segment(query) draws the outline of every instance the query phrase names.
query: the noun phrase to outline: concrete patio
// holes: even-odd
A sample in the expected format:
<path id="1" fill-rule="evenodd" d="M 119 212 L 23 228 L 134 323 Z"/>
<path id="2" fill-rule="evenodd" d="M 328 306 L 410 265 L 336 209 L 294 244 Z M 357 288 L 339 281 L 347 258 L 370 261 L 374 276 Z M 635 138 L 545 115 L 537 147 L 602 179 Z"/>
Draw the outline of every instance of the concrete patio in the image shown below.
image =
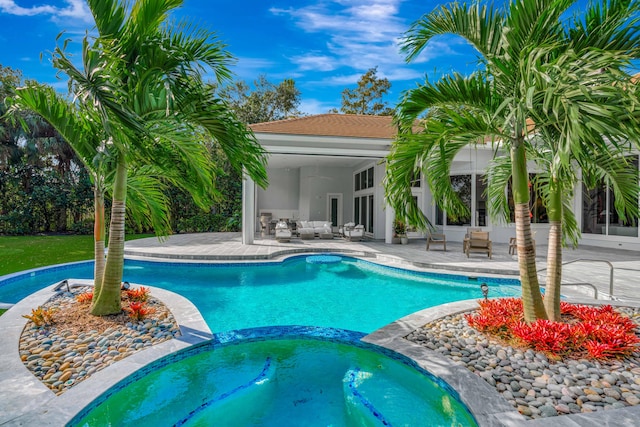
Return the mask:
<path id="1" fill-rule="evenodd" d="M 510 255 L 507 244 L 494 243 L 492 260 L 483 254 L 473 254 L 468 258 L 462 251 L 462 242 L 447 242 L 447 252 L 442 251 L 440 247 L 426 252 L 426 239 L 411 239 L 408 245 L 386 244 L 382 241 L 349 242 L 339 238 L 328 240 L 319 239 L 311 240 L 292 239 L 289 243 L 280 243 L 271 237 L 263 238 L 257 235 L 253 245 L 242 245 L 240 233 L 174 234 L 161 243 L 157 238 L 150 238 L 128 241 L 125 248 L 125 256 L 132 258 L 143 257 L 148 259 L 208 262 L 258 261 L 277 260 L 292 254 L 320 252 L 330 252 L 350 254 L 374 259 L 380 263 L 424 270 L 443 270 L 471 275 L 479 273 L 506 276 L 518 276 L 518 256 Z M 613 273 L 613 296 L 617 300 L 640 302 L 640 252 L 635 251 L 582 246 L 576 249 L 566 248 L 563 252 L 563 261 L 568 264 L 563 267 L 563 295 L 576 298 L 593 298 L 594 290 L 589 286 L 569 286 L 568 283 L 589 283 L 597 288 L 600 299 L 608 299 Z M 540 272 L 540 279 L 544 282 L 546 265 L 547 245 L 537 245 L 537 267 Z"/>

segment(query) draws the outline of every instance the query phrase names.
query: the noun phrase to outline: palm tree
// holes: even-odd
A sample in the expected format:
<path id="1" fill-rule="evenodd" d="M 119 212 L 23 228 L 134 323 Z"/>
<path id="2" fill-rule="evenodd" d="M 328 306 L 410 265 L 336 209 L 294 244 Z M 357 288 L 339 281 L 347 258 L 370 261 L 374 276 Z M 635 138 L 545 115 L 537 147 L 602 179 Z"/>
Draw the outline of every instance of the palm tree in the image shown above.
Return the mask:
<path id="1" fill-rule="evenodd" d="M 622 218 L 638 218 L 638 182 L 637 169 L 626 161 L 625 154 L 629 153 L 630 141 L 638 145 L 640 134 L 639 123 L 637 119 L 637 96 L 635 86 L 630 86 L 630 76 L 622 70 L 628 65 L 628 52 L 621 51 L 612 54 L 604 49 L 596 52 L 587 52 L 577 56 L 572 52 L 537 68 L 545 77 L 538 80 L 540 98 L 539 109 L 532 111 L 531 118 L 545 125 L 536 126 L 536 134 L 530 157 L 541 163 L 543 181 L 540 186 L 550 222 L 549 241 L 547 259 L 547 284 L 544 303 L 549 320 L 560 321 L 560 291 L 562 272 L 562 248 L 568 237 L 576 245 L 580 234 L 572 211 L 566 202 L 571 199 L 578 180 L 575 170 L 579 168 L 582 173 L 581 180 L 589 184 L 604 180 L 610 183 L 616 194 L 616 209 Z M 589 109 L 590 113 L 586 120 L 575 120 L 575 104 Z M 546 111 L 544 107 L 551 97 L 555 98 L 555 106 Z M 618 42 L 623 36 L 612 34 Z"/>
<path id="2" fill-rule="evenodd" d="M 19 111 L 26 108 L 36 113 L 54 127 L 68 145 L 76 154 L 90 174 L 94 189 L 94 282 L 97 287 L 102 283 L 105 264 L 105 196 L 109 191 L 108 185 L 112 183 L 114 162 L 105 143 L 106 136 L 99 126 L 95 111 L 85 108 L 81 110 L 82 104 L 75 104 L 62 97 L 50 86 L 31 84 L 16 90 L 15 95 L 7 100 L 10 117 L 19 118 Z M 134 169 L 132 177 L 128 182 L 128 196 L 134 202 L 127 205 L 128 214 L 133 218 L 135 223 L 153 228 L 158 236 L 166 236 L 170 231 L 167 220 L 169 208 L 168 201 L 162 192 L 164 184 L 160 177 L 166 174 L 147 165 L 142 165 Z"/>
<path id="3" fill-rule="evenodd" d="M 265 154 L 250 132 L 238 121 L 225 103 L 215 97 L 202 81 L 203 72 L 210 71 L 220 82 L 229 78 L 228 66 L 231 57 L 210 32 L 195 28 L 186 23 L 167 23 L 168 14 L 182 4 L 182 0 L 155 0 L 137 1 L 130 8 L 118 0 L 88 0 L 89 6 L 95 19 L 98 36 L 92 38 L 87 35 L 83 40 L 83 68 L 79 69 L 70 61 L 63 46 L 54 49 L 53 65 L 69 76 L 71 89 L 79 103 L 96 111 L 99 123 L 107 136 L 107 147 L 115 163 L 112 196 L 112 206 L 109 241 L 103 281 L 95 290 L 91 313 L 101 315 L 120 312 L 120 291 L 124 261 L 124 227 L 127 181 L 131 164 L 142 164 L 144 159 L 164 171 L 173 171 L 165 177 L 173 179 L 190 192 L 198 204 L 207 205 L 216 197 L 213 181 L 216 172 L 215 163 L 200 137 L 205 136 L 218 142 L 236 170 L 243 170 L 261 186 L 266 186 Z"/>
<path id="4" fill-rule="evenodd" d="M 480 53 L 483 70 L 467 78 L 456 74 L 447 76 L 434 84 L 428 82 L 408 92 L 398 108 L 396 116 L 401 132 L 390 155 L 387 182 L 388 199 L 396 209 L 405 209 L 417 225 L 428 225 L 407 195 L 405 172 L 424 167 L 436 199 L 454 212 L 460 207 L 448 184 L 448 167 L 458 151 L 470 143 L 485 142 L 487 138 L 499 141 L 509 152 L 523 301 L 526 322 L 547 317 L 539 288 L 530 223 L 527 155 L 529 136 L 542 126 L 558 122 L 554 109 L 565 100 L 544 88 L 540 83 L 543 73 L 535 73 L 539 65 L 561 60 L 575 63 L 598 42 L 596 48 L 625 53 L 627 60 L 632 49 L 623 42 L 618 44 L 615 37 L 626 34 L 629 20 L 637 9 L 631 2 L 614 0 L 600 5 L 592 4 L 584 15 L 591 26 L 580 27 L 582 21 L 576 17 L 573 29 L 565 27 L 560 19 L 575 0 L 512 0 L 503 12 L 477 3 L 469 6 L 456 3 L 440 7 L 413 24 L 405 36 L 403 47 L 409 61 L 415 59 L 433 37 L 444 34 L 454 34 L 463 37 Z M 584 114 L 589 117 L 601 105 L 602 97 L 593 99 L 587 94 L 588 103 L 570 106 L 566 118 L 571 121 L 556 125 L 564 138 L 560 144 L 559 157 L 568 165 L 571 151 L 583 137 L 608 128 L 609 123 L 592 125 L 578 119 Z M 411 135 L 413 122 L 427 110 L 429 119 L 419 134 Z M 610 54 L 609 59 L 617 67 L 620 63 Z M 563 42 L 574 38 L 569 48 Z M 586 90 L 577 86 L 568 86 L 575 90 Z"/>

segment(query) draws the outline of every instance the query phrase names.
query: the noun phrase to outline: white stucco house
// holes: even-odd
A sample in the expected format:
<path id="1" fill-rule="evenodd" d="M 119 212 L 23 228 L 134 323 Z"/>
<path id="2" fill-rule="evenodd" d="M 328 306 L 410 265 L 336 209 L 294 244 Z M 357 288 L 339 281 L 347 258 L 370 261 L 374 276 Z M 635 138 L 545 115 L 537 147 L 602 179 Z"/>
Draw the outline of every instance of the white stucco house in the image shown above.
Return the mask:
<path id="1" fill-rule="evenodd" d="M 251 244 L 260 225 L 260 215 L 269 214 L 275 219 L 315 221 L 330 221 L 335 229 L 344 223 L 353 222 L 364 225 L 366 237 L 392 243 L 394 211 L 386 205 L 382 183 L 385 173 L 385 160 L 396 132 L 390 117 L 334 114 L 323 114 L 299 118 L 250 125 L 259 142 L 269 154 L 267 171 L 269 182 L 268 189 L 260 189 L 247 177 L 243 182 L 243 243 Z M 413 191 L 419 205 L 430 220 L 447 235 L 448 241 L 461 241 L 468 227 L 481 227 L 491 232 L 493 242 L 508 242 L 515 234 L 515 224 L 492 224 L 486 212 L 484 169 L 494 155 L 495 146 L 470 146 L 455 158 L 451 174 L 454 184 L 471 208 L 472 215 L 453 223 L 437 205 L 423 179 L 416 179 Z M 604 247 L 640 250 L 640 240 L 637 220 L 624 222 L 619 219 L 613 205 L 613 193 L 604 183 L 595 190 L 577 189 L 573 204 L 582 232 L 581 244 Z M 545 209 L 532 191 L 532 225 L 538 241 L 545 241 L 549 232 Z M 409 238 L 425 237 L 420 232 L 409 232 Z M 638 168 L 638 153 L 630 153 L 633 162 Z"/>

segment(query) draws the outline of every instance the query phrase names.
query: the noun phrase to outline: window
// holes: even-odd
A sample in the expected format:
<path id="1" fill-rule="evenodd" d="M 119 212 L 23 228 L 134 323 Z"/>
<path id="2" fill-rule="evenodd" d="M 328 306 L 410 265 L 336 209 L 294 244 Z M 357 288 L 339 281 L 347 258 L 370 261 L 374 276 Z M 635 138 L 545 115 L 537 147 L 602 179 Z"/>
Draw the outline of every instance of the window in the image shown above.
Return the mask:
<path id="1" fill-rule="evenodd" d="M 475 177 L 475 193 L 472 192 L 472 175 L 455 175 L 450 177 L 452 186 L 463 202 L 475 216 L 474 226 L 478 226 L 482 227 L 487 226 L 486 197 L 486 190 L 485 175 L 476 174 Z M 471 225 L 471 219 L 469 216 L 463 217 L 459 217 L 455 220 L 450 216 L 446 214 L 446 221 L 447 225 L 452 225 L 467 226 Z M 435 223 L 437 225 L 444 225 L 445 213 L 441 207 L 437 205 Z M 471 209 L 472 205 L 472 200 L 475 200 L 475 209 Z"/>
<path id="2" fill-rule="evenodd" d="M 331 224 L 334 228 L 338 226 L 338 198 L 331 198 L 330 203 L 330 212 Z"/>
<path id="3" fill-rule="evenodd" d="M 369 210 L 368 208 L 369 214 L 367 220 L 367 231 L 372 232 L 373 234 L 374 224 L 374 197 L 375 196 L 372 195 L 368 196 L 369 206 Z"/>
<path id="4" fill-rule="evenodd" d="M 529 204 L 531 216 L 531 223 L 548 223 L 547 210 L 543 203 L 543 201 L 540 190 L 535 184 L 536 180 L 536 174 L 529 174 Z M 509 181 L 507 192 L 510 216 L 510 221 L 515 223 L 515 212 L 511 181 Z"/>
<path id="5" fill-rule="evenodd" d="M 476 186 L 475 190 L 476 198 L 476 208 L 475 212 L 476 218 L 475 225 L 481 227 L 487 226 L 486 198 L 486 184 L 484 175 L 476 175 Z"/>
<path id="6" fill-rule="evenodd" d="M 464 204 L 471 210 L 471 175 L 455 175 L 450 177 L 452 187 L 461 199 Z M 469 216 L 454 218 L 449 215 L 446 215 L 448 225 L 470 225 L 470 218 Z M 437 206 L 436 223 L 438 225 L 443 225 L 442 220 L 444 217 L 444 212 L 442 212 L 442 208 Z"/>
<path id="7" fill-rule="evenodd" d="M 416 188 L 420 188 L 421 186 L 421 174 L 419 171 L 417 174 L 414 172 L 413 172 L 410 180 L 411 184 L 411 187 Z"/>
<path id="8" fill-rule="evenodd" d="M 374 198 L 373 194 L 361 194 L 355 197 L 354 198 L 354 217 L 353 221 L 364 226 L 366 232 L 373 233 L 374 224 L 373 220 L 374 210 Z M 354 192 L 375 188 L 374 170 L 374 167 L 370 167 L 354 174 Z M 371 189 L 365 193 L 372 193 Z"/>
<path id="9" fill-rule="evenodd" d="M 369 188 L 373 188 L 375 183 L 374 176 L 374 168 L 372 167 L 362 171 L 355 174 L 354 179 L 354 191 L 364 190 Z"/>
<path id="10" fill-rule="evenodd" d="M 611 187 L 602 180 L 595 188 L 589 189 L 583 184 L 582 193 L 583 197 L 582 216 L 582 233 L 589 234 L 615 235 L 624 236 L 638 237 L 638 218 L 628 218 L 623 221 L 620 217 L 615 207 L 615 195 Z M 638 170 L 638 156 L 633 156 L 629 162 Z"/>
<path id="11" fill-rule="evenodd" d="M 354 198 L 354 221 L 358 224 L 364 225 L 365 231 L 373 233 L 374 223 L 374 197 L 372 194 L 367 196 L 357 197 Z"/>

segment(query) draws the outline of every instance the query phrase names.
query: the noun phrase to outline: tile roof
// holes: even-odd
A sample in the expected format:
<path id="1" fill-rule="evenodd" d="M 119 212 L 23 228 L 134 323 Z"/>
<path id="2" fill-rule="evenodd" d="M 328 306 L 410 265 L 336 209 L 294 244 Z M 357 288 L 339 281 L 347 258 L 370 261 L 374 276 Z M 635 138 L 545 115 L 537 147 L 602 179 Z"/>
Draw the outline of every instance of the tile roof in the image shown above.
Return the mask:
<path id="1" fill-rule="evenodd" d="M 397 130 L 392 124 L 392 116 L 361 115 L 339 114 L 321 114 L 291 119 L 253 124 L 249 127 L 256 133 L 267 133 L 301 135 L 335 136 L 342 137 L 378 138 L 391 139 L 395 137 Z"/>

